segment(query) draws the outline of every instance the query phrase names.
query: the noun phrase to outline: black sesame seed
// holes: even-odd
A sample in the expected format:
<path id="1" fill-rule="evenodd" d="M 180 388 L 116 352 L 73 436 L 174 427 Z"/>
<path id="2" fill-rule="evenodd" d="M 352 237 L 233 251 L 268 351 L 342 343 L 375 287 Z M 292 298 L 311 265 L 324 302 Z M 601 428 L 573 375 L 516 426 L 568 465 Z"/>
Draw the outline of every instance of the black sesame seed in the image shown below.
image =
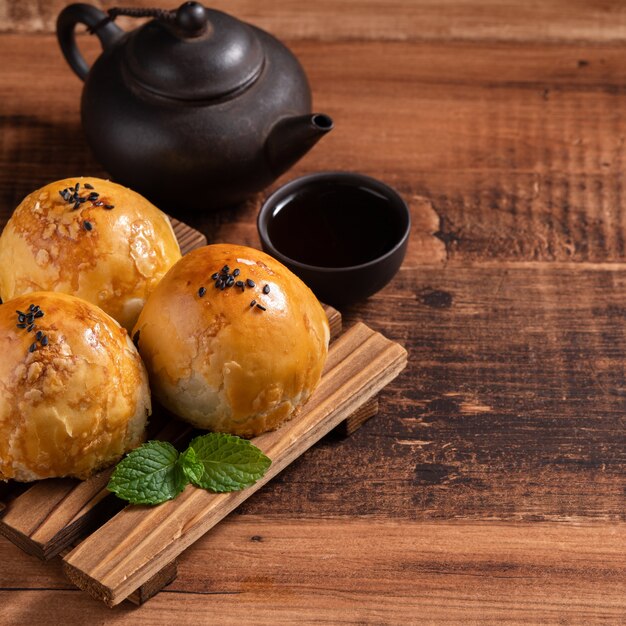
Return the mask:
<path id="1" fill-rule="evenodd" d="M 19 323 L 15 325 L 19 328 L 26 328 L 27 324 L 23 323 Z"/>
<path id="2" fill-rule="evenodd" d="M 80 206 L 81 202 L 77 200 L 74 205 L 73 208 L 73 210 L 77 210 Z"/>
<path id="3" fill-rule="evenodd" d="M 256 304 L 256 300 L 252 300 L 250 303 L 250 307 L 254 307 L 257 303 Z"/>
<path id="4" fill-rule="evenodd" d="M 99 193 L 94 191 L 95 192 L 91 192 L 88 197 L 90 200 L 94 200 L 98 198 L 99 197 Z"/>
<path id="5" fill-rule="evenodd" d="M 224 290 L 226 287 L 226 283 L 222 281 L 220 285 L 220 290 Z"/>
<path id="6" fill-rule="evenodd" d="M 87 183 L 85 183 L 84 186 L 86 189 L 93 190 L 94 188 L 91 184 Z"/>
<path id="7" fill-rule="evenodd" d="M 37 340 L 41 340 L 43 336 L 43 332 L 40 330 L 38 330 L 36 334 L 36 338 Z"/>
<path id="8" fill-rule="evenodd" d="M 234 276 L 236 277 L 239 276 L 240 272 L 240 269 L 238 268 L 234 270 L 233 275 Z"/>
<path id="9" fill-rule="evenodd" d="M 25 320 L 27 324 L 32 324 L 34 321 L 34 314 L 30 313 L 32 314 L 27 315 Z"/>
<path id="10" fill-rule="evenodd" d="M 61 190 L 63 191 L 59 191 L 59 193 L 63 200 L 67 200 L 66 191 L 67 190 Z"/>
<path id="11" fill-rule="evenodd" d="M 27 331 L 28 332 L 30 332 L 34 329 L 35 325 L 36 324 L 32 323 L 28 326 Z"/>
<path id="12" fill-rule="evenodd" d="M 227 287 L 231 287 L 234 285 L 235 281 L 233 277 L 231 276 L 230 276 L 227 281 L 226 284 Z"/>
<path id="13" fill-rule="evenodd" d="M 227 274 L 230 272 L 230 269 L 228 265 L 226 265 L 222 268 L 221 272 Z"/>
<path id="14" fill-rule="evenodd" d="M 80 197 L 77 199 L 81 204 L 87 202 L 88 198 L 86 197 Z"/>
<path id="15" fill-rule="evenodd" d="M 19 315 L 25 316 L 26 314 L 24 312 L 17 310 L 16 309 L 16 313 Z"/>
<path id="16" fill-rule="evenodd" d="M 76 193 L 79 191 L 80 187 L 80 183 L 78 181 L 75 185 L 74 189 Z"/>
<path id="17" fill-rule="evenodd" d="M 44 336 L 41 340 L 41 345 L 45 347 L 46 346 L 48 345 L 49 341 L 47 336 Z"/>
<path id="18" fill-rule="evenodd" d="M 251 288 L 255 287 L 256 285 L 254 281 L 248 278 L 246 281 L 246 284 Z"/>
<path id="19" fill-rule="evenodd" d="M 270 292 L 270 287 L 267 283 L 263 288 L 263 293 L 265 294 L 269 294 Z"/>
<path id="20" fill-rule="evenodd" d="M 89 221 L 85 221 L 83 224 L 85 230 L 90 231 L 92 230 L 93 226 Z"/>
<path id="21" fill-rule="evenodd" d="M 110 210 L 115 208 L 115 205 L 107 204 L 103 206 L 105 209 Z"/>
<path id="22" fill-rule="evenodd" d="M 222 281 L 219 279 L 215 281 L 215 288 L 220 288 L 222 284 Z"/>
<path id="23" fill-rule="evenodd" d="M 212 280 L 214 280 L 218 279 L 219 275 L 218 271 L 217 273 L 216 271 L 211 277 Z"/>
<path id="24" fill-rule="evenodd" d="M 36 318 L 40 318 L 44 316 L 44 312 L 40 310 L 39 310 L 35 313 L 34 317 Z"/>
<path id="25" fill-rule="evenodd" d="M 206 290 L 205 287 L 201 287 L 198 291 L 198 295 L 201 297 L 202 297 L 206 294 Z"/>
<path id="26" fill-rule="evenodd" d="M 29 348 L 29 352 L 32 353 L 37 349 L 37 345 L 36 343 L 32 343 Z"/>
<path id="27" fill-rule="evenodd" d="M 29 311 L 33 311 L 35 309 L 35 305 L 34 304 L 30 304 L 29 309 Z"/>
<path id="28" fill-rule="evenodd" d="M 241 287 L 245 285 L 244 284 L 243 281 L 239 280 L 237 280 L 235 284 L 237 287 Z"/>
<path id="29" fill-rule="evenodd" d="M 19 323 L 23 323 L 25 320 L 25 315 L 19 315 L 18 317 L 18 321 Z"/>
<path id="30" fill-rule="evenodd" d="M 266 311 L 267 310 L 266 307 L 262 306 L 262 305 L 257 303 L 256 306 L 259 309 L 263 311 Z"/>

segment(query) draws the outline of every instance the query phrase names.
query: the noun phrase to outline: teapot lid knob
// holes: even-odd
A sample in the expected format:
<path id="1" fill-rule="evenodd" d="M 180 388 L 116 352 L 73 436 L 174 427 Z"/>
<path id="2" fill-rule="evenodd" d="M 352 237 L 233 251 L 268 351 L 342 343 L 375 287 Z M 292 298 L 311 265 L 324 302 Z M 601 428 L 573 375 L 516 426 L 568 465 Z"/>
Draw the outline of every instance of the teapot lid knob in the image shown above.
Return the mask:
<path id="1" fill-rule="evenodd" d="M 201 35 L 206 31 L 208 20 L 205 7 L 200 3 L 193 1 L 187 1 L 176 10 L 175 22 L 178 28 L 184 33 L 186 37 L 196 37 Z"/>
<path id="2" fill-rule="evenodd" d="M 232 96 L 251 85 L 260 77 L 265 63 L 265 49 L 260 31 L 220 11 L 204 7 L 200 2 L 189 1 L 174 10 L 114 9 L 117 15 L 151 15 L 156 18 L 131 32 L 122 45 L 122 59 L 127 71 L 126 78 L 133 79 L 137 85 L 153 93 L 178 100 L 206 102 Z"/>

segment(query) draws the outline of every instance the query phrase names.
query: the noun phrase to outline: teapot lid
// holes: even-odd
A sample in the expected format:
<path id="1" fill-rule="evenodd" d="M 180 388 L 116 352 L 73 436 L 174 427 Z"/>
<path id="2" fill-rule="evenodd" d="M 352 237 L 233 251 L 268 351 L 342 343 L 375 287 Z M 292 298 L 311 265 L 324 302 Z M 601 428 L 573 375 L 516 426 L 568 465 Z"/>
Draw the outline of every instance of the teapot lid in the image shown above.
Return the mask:
<path id="1" fill-rule="evenodd" d="M 146 89 L 162 96 L 186 101 L 221 99 L 243 89 L 255 81 L 262 71 L 264 60 L 262 45 L 252 27 L 220 11 L 208 9 L 196 2 L 187 2 L 174 12 L 162 12 L 162 17 L 153 20 L 131 33 L 125 47 L 124 60 L 127 68 L 134 79 Z"/>

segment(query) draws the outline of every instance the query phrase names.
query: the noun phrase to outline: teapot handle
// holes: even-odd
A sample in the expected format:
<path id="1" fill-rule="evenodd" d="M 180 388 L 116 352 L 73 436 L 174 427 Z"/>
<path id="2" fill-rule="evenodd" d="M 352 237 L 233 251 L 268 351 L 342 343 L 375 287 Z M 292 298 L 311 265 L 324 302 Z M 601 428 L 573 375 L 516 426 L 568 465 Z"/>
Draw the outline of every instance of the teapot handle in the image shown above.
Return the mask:
<path id="1" fill-rule="evenodd" d="M 57 19 L 57 36 L 61 49 L 66 60 L 75 73 L 84 81 L 89 73 L 89 66 L 76 45 L 75 34 L 75 28 L 77 24 L 87 25 L 89 33 L 96 34 L 99 39 L 103 49 L 105 49 L 117 40 L 125 32 L 115 25 L 109 16 L 96 7 L 86 4 L 78 3 L 69 5 L 62 10 Z"/>

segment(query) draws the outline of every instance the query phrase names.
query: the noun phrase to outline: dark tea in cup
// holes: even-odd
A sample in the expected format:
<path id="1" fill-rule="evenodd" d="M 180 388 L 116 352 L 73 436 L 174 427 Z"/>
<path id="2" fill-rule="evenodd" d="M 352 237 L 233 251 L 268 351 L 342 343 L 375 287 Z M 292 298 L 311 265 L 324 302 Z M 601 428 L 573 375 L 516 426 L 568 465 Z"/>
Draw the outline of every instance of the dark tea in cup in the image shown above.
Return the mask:
<path id="1" fill-rule="evenodd" d="M 280 188 L 266 200 L 259 214 L 258 227 L 264 250 L 277 258 L 303 279 L 322 301 L 332 304 L 345 304 L 367 297 L 382 288 L 394 275 L 404 258 L 410 229 L 410 216 L 408 208 L 396 191 L 381 182 L 360 174 L 345 172 L 328 172 L 301 177 Z"/>

